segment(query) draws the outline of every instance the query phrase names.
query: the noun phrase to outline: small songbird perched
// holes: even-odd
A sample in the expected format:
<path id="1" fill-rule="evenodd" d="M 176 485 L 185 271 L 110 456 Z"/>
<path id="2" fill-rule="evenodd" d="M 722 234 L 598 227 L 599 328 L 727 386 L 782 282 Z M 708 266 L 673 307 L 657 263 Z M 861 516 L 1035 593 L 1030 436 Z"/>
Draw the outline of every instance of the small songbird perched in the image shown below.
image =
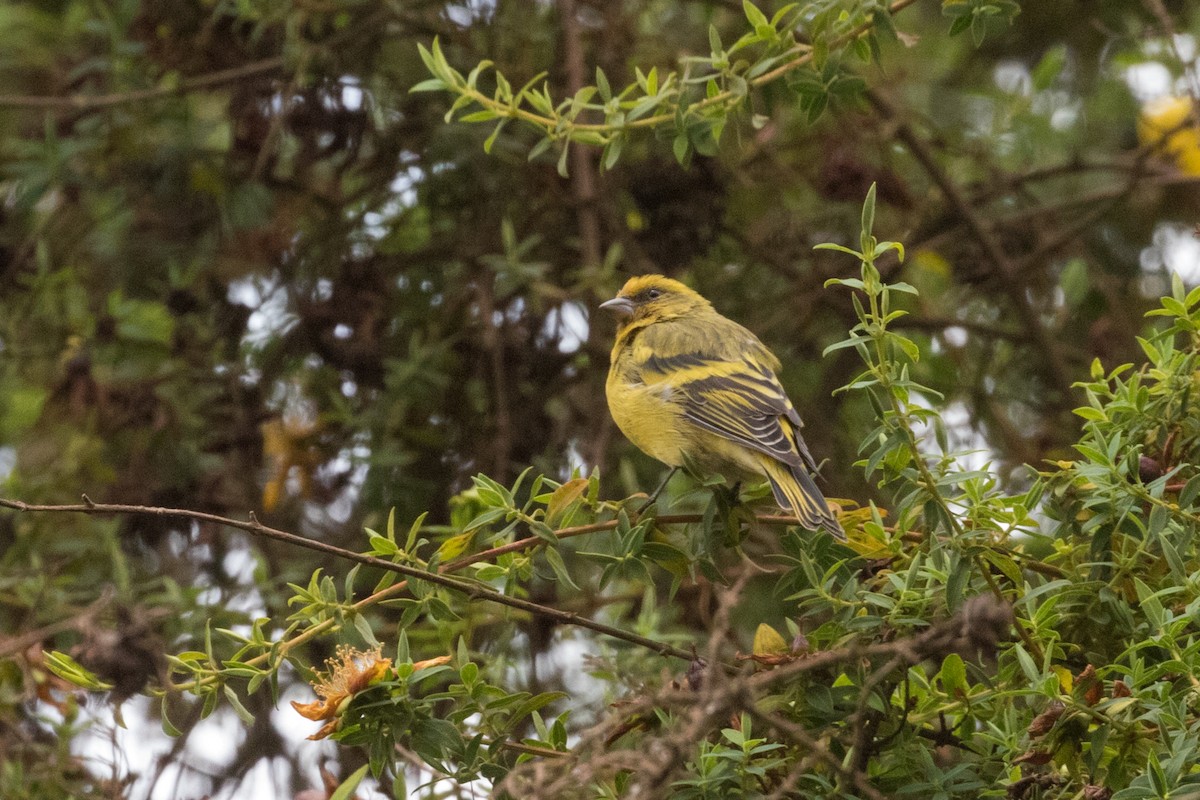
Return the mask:
<path id="1" fill-rule="evenodd" d="M 732 479 L 768 479 L 778 505 L 794 513 L 805 528 L 822 528 L 843 541 L 846 536 L 812 477 L 817 467 L 800 433 L 802 421 L 779 382 L 779 361 L 752 332 L 719 314 L 705 298 L 678 281 L 656 274 L 631 278 L 614 298 L 600 305 L 622 317 L 612 352 L 606 391 L 609 408 L 619 428 L 642 451 L 674 468 L 689 463 Z"/>

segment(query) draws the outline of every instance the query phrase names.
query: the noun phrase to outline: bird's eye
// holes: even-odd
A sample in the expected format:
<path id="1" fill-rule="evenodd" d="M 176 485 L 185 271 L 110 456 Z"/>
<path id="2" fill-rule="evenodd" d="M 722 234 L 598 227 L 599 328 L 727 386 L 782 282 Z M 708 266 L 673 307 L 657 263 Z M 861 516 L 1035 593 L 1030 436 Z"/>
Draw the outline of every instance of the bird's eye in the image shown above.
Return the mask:
<path id="1" fill-rule="evenodd" d="M 650 289 L 647 293 L 648 298 L 652 300 L 658 298 L 662 295 L 662 291 L 658 289 Z"/>

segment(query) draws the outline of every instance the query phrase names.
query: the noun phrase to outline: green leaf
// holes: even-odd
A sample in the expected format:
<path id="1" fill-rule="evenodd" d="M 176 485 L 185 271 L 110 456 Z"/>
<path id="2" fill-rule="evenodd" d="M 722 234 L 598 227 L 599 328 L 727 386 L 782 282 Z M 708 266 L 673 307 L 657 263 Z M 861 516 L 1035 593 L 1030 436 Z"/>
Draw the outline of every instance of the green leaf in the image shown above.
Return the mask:
<path id="1" fill-rule="evenodd" d="M 1193 506 L 1200 492 L 1200 473 L 1187 481 L 1180 493 L 1178 498 L 1180 507 L 1185 508 L 1189 508 Z"/>
<path id="2" fill-rule="evenodd" d="M 1073 409 L 1073 413 L 1088 421 L 1106 422 L 1108 418 L 1102 410 L 1088 406 Z"/>
<path id="3" fill-rule="evenodd" d="M 355 791 L 366 775 L 370 767 L 370 764 L 364 764 L 339 785 L 335 791 L 329 795 L 329 800 L 350 800 Z M 402 781 L 403 770 L 401 769 L 399 779 Z M 405 795 L 395 795 L 402 798 Z"/>
<path id="4" fill-rule="evenodd" d="M 529 528 L 534 535 L 553 547 L 557 547 L 560 542 L 553 529 L 540 520 L 534 520 L 529 523 Z"/>
<path id="5" fill-rule="evenodd" d="M 369 535 L 369 542 L 372 553 L 379 556 L 386 557 L 394 555 L 400 552 L 398 545 L 390 539 L 373 533 Z"/>
<path id="6" fill-rule="evenodd" d="M 564 142 L 556 165 L 558 174 L 564 179 L 569 177 L 568 158 L 569 147 L 568 143 Z"/>
<path id="7" fill-rule="evenodd" d="M 367 645 L 374 646 L 379 645 L 369 622 L 360 612 L 353 615 L 353 623 L 354 627 Z"/>
<path id="8" fill-rule="evenodd" d="M 553 570 L 558 580 L 574 591 L 580 591 L 579 587 L 572 579 L 559 552 L 556 548 L 551 547 L 544 550 L 544 554 L 548 562 Z"/>
<path id="9" fill-rule="evenodd" d="M 1019 644 L 1015 644 L 1012 649 L 1016 656 L 1019 664 L 1031 685 L 1039 685 L 1043 677 L 1042 671 L 1035 663 L 1027 651 Z"/>
<path id="10" fill-rule="evenodd" d="M 710 24 L 708 31 L 708 37 L 710 46 L 711 54 L 714 59 L 718 58 L 724 54 L 724 51 L 718 30 L 714 24 Z"/>
<path id="11" fill-rule="evenodd" d="M 873 229 L 875 211 L 876 193 L 876 183 L 872 182 L 867 194 L 863 205 L 861 219 L 861 229 L 864 236 L 869 236 Z"/>
<path id="12" fill-rule="evenodd" d="M 752 653 L 756 656 L 773 656 L 787 654 L 790 649 L 785 639 L 776 629 L 765 623 L 760 623 L 754 636 Z"/>
<path id="13" fill-rule="evenodd" d="M 488 136 L 483 145 L 485 153 L 490 154 L 493 146 L 497 138 L 509 120 L 506 118 L 497 123 L 491 134 Z"/>
<path id="14" fill-rule="evenodd" d="M 161 723 L 164 733 L 171 738 L 177 738 L 182 735 L 182 731 L 175 726 L 169 718 L 168 712 L 169 700 L 168 696 L 159 699 Z"/>
<path id="15" fill-rule="evenodd" d="M 601 163 L 603 170 L 607 171 L 612 169 L 618 163 L 624 144 L 624 137 L 616 134 L 605 147 L 602 154 Z"/>
<path id="16" fill-rule="evenodd" d="M 1061 44 L 1048 49 L 1032 71 L 1031 75 L 1033 86 L 1036 91 L 1043 91 L 1049 88 L 1061 73 L 1066 64 L 1067 58 L 1067 51 L 1066 46 Z"/>
<path id="17" fill-rule="evenodd" d="M 125 298 L 117 291 L 108 296 L 108 311 L 115 320 L 117 336 L 127 341 L 166 347 L 170 344 L 175 330 L 175 322 L 167 308 L 161 303 Z M 246 199 L 246 190 L 233 193 L 230 199 L 230 215 L 235 216 L 234 225 L 238 228 L 250 227 L 248 216 L 259 218 L 257 211 L 245 207 L 245 203 L 239 201 Z"/>
<path id="18" fill-rule="evenodd" d="M 814 250 L 831 250 L 845 253 L 860 259 L 865 258 L 860 252 L 834 243 L 821 243 L 814 246 Z M 842 285 L 860 289 L 864 288 L 862 282 L 856 279 L 831 279 L 826 282 L 825 286 L 836 285 Z"/>
<path id="19" fill-rule="evenodd" d="M 680 134 L 675 137 L 673 141 L 673 153 L 678 163 L 682 166 L 687 166 L 691 149 L 689 140 L 686 134 Z"/>
<path id="20" fill-rule="evenodd" d="M 44 653 L 44 665 L 55 675 L 81 688 L 96 691 L 104 691 L 112 688 L 112 684 L 101 681 L 97 675 L 82 666 L 69 655 L 59 651 L 49 651 Z"/>
<path id="21" fill-rule="evenodd" d="M 590 482 L 584 478 L 575 478 L 564 483 L 552 492 L 547 504 L 545 520 L 548 525 L 557 526 L 571 506 L 581 499 L 588 488 Z"/>
<path id="22" fill-rule="evenodd" d="M 550 138 L 544 137 L 537 142 L 530 150 L 527 156 L 527 161 L 532 162 L 549 149 L 553 142 Z"/>
<path id="23" fill-rule="evenodd" d="M 939 675 L 944 691 L 953 696 L 967 691 L 969 687 L 966 678 L 966 668 L 962 658 L 957 653 L 951 653 L 944 658 Z"/>
<path id="24" fill-rule="evenodd" d="M 751 27 L 757 31 L 759 29 L 763 27 L 772 27 L 764 13 L 759 9 L 749 0 L 743 0 L 743 11 Z"/>
<path id="25" fill-rule="evenodd" d="M 1170 786 L 1165 775 L 1161 764 L 1156 754 L 1152 753 L 1148 756 L 1147 765 L 1147 771 L 1154 789 L 1158 796 L 1162 798 L 1166 798 L 1170 797 Z"/>
<path id="26" fill-rule="evenodd" d="M 426 92 L 447 90 L 449 87 L 445 82 L 438 78 L 431 78 L 419 82 L 409 89 L 410 93 Z"/>
<path id="27" fill-rule="evenodd" d="M 460 117 L 458 121 L 464 123 L 474 123 L 488 121 L 496 119 L 500 115 L 492 109 L 483 109 Z"/>
<path id="28" fill-rule="evenodd" d="M 254 723 L 254 716 L 244 706 L 234 690 L 228 685 L 222 686 L 223 693 L 238 717 L 243 723 L 249 725 Z"/>
<path id="29" fill-rule="evenodd" d="M 952 23 L 948 35 L 952 37 L 959 35 L 966 30 L 971 27 L 973 18 L 969 13 L 956 17 Z M 956 4 L 948 4 L 943 7 L 955 8 Z"/>
<path id="30" fill-rule="evenodd" d="M 598 65 L 595 74 L 597 90 L 602 99 L 607 102 L 612 99 L 612 90 L 604 72 Z"/>

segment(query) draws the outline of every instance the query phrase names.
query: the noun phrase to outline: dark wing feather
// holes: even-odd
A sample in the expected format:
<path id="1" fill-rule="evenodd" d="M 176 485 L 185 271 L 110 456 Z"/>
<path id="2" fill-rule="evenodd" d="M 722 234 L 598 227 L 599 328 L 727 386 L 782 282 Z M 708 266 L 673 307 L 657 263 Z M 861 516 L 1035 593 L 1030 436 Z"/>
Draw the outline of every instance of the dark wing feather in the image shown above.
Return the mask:
<path id="1" fill-rule="evenodd" d="M 701 427 L 728 439 L 764 453 L 792 467 L 804 467 L 815 472 L 816 466 L 799 432 L 803 423 L 784 391 L 775 373 L 777 362 L 765 347 L 744 328 L 723 319 L 718 340 L 679 339 L 670 325 L 654 325 L 645 331 L 647 350 L 641 365 L 641 379 L 648 384 L 667 383 L 679 398 L 686 418 Z"/>
<path id="2" fill-rule="evenodd" d="M 719 435 L 767 454 L 790 466 L 804 466 L 815 471 L 815 464 L 799 433 L 802 422 L 773 374 L 761 365 L 745 362 L 736 365 L 734 372 L 689 381 L 677 387 L 685 397 L 684 412 L 686 418 L 698 425 Z"/>

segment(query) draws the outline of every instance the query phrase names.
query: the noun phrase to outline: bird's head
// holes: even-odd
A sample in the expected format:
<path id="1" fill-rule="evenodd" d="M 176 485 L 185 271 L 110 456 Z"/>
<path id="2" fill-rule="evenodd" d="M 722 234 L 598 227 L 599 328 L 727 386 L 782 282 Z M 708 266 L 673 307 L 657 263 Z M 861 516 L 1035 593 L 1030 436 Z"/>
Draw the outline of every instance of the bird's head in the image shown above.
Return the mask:
<path id="1" fill-rule="evenodd" d="M 614 298 L 601 304 L 600 308 L 612 311 L 622 318 L 626 325 L 638 323 L 646 324 L 685 316 L 712 308 L 711 304 L 701 295 L 678 281 L 661 275 L 651 274 L 630 278 Z"/>

